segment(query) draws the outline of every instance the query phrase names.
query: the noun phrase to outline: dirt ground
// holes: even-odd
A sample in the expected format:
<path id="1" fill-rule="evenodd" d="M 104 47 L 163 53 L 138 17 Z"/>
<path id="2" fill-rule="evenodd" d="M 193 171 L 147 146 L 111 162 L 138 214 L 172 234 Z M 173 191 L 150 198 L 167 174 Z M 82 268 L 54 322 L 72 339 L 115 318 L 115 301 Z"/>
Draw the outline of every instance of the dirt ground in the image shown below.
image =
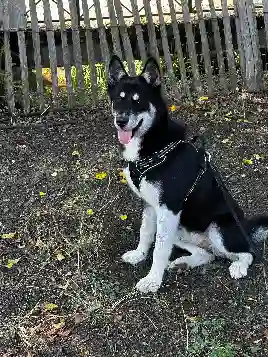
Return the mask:
<path id="1" fill-rule="evenodd" d="M 66 114 L 50 114 L 44 119 L 49 125 L 14 130 L 2 129 L 0 135 L 0 190 L 1 194 L 0 229 L 0 357 L 56 357 L 161 356 L 197 356 L 201 357 L 268 356 L 268 289 L 267 284 L 268 258 L 264 245 L 258 248 L 256 260 L 247 278 L 237 281 L 232 280 L 228 273 L 229 262 L 218 260 L 205 268 L 188 271 L 175 271 L 167 273 L 163 287 L 157 294 L 141 295 L 132 288 L 148 270 L 150 261 L 135 268 L 120 262 L 121 254 L 134 247 L 138 239 L 141 210 L 141 203 L 131 193 L 119 175 L 123 164 L 111 119 L 104 104 L 103 108 L 76 111 Z M 268 106 L 267 95 L 257 96 L 239 94 L 179 105 L 171 116 L 181 118 L 189 124 L 190 135 L 199 131 L 204 132 L 208 140 L 207 146 L 230 189 L 248 214 L 263 213 L 268 211 Z M 77 118 L 77 124 L 55 125 L 51 122 L 66 121 Z M 39 118 L 31 118 L 32 123 Z"/>

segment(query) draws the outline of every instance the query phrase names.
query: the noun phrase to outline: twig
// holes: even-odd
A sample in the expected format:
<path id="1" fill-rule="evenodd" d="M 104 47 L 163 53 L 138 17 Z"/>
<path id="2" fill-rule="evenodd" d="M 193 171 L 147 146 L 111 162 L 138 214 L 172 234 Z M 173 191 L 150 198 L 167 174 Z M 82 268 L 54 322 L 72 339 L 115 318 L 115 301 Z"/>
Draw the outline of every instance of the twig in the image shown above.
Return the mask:
<path id="1" fill-rule="evenodd" d="M 186 316 L 182 301 L 181 296 L 180 289 L 178 288 L 179 297 L 180 301 L 181 308 L 184 319 L 185 326 L 186 330 L 186 349 L 188 352 L 189 346 L 189 332 L 187 320 L 187 316 Z"/>

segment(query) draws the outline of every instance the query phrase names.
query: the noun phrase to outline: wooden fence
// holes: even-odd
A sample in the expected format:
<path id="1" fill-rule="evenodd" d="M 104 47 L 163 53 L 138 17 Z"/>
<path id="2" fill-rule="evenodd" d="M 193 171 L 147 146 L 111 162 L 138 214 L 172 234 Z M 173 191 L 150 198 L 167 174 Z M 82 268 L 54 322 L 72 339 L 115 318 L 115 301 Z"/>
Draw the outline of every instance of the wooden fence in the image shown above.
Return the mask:
<path id="1" fill-rule="evenodd" d="M 218 91 L 235 90 L 241 77 L 243 86 L 250 90 L 259 90 L 264 86 L 259 37 L 259 16 L 256 16 L 256 7 L 252 0 L 235 0 L 231 3 L 226 0 L 190 1 L 191 5 L 189 10 L 189 0 L 142 0 L 143 16 L 137 0 L 129 0 L 130 7 L 120 0 L 94 1 L 90 6 L 87 0 L 68 0 L 68 10 L 64 0 L 29 0 L 29 9 L 26 15 L 30 15 L 30 21 L 24 16 L 20 16 L 15 27 L 11 28 L 10 24 L 15 22 L 11 19 L 10 0 L 2 0 L 2 15 L 0 19 L 4 53 L 1 79 L 4 75 L 5 100 L 11 113 L 16 113 L 16 93 L 18 93 L 25 113 L 33 111 L 38 103 L 39 110 L 43 111 L 48 104 L 56 108 L 63 106 L 65 97 L 70 108 L 89 100 L 97 101 L 100 95 L 100 82 L 96 52 L 96 43 L 100 49 L 100 60 L 106 69 L 112 53 L 116 53 L 127 62 L 130 75 L 135 73 L 135 60 L 145 61 L 149 53 L 162 63 L 166 81 L 169 86 L 178 86 L 188 98 L 193 93 L 210 95 Z M 49 91 L 43 69 L 44 53 L 41 41 L 44 31 L 49 61 L 50 84 Z M 263 0 L 263 5 L 257 5 L 265 26 L 266 43 L 268 43 L 268 0 Z M 17 43 L 20 81 L 15 80 L 13 41 Z M 63 66 L 64 85 L 60 84 L 58 55 L 59 45 L 61 49 L 61 61 Z M 58 25 L 53 19 L 51 8 L 52 3 L 57 5 Z M 38 18 L 38 7 L 42 3 L 43 20 Z M 34 72 L 35 90 L 32 90 L 31 77 Z M 89 78 L 85 78 L 85 63 L 88 69 Z M 103 16 L 103 3 L 109 16 Z M 34 68 L 29 64 L 32 55 Z M 125 16 L 126 7 L 131 16 Z M 94 9 L 95 19 L 89 13 Z M 56 34 L 59 34 L 60 41 L 56 42 Z M 16 39 L 12 40 L 15 33 Z"/>

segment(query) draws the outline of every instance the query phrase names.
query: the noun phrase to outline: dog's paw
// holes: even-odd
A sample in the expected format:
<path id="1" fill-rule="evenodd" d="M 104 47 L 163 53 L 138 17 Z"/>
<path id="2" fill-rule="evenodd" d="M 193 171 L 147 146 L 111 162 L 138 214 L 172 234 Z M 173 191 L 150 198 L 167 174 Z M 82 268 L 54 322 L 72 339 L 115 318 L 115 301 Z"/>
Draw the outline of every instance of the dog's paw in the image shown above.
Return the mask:
<path id="1" fill-rule="evenodd" d="M 138 264 L 139 263 L 144 260 L 145 260 L 146 257 L 144 253 L 138 250 L 131 250 L 122 255 L 122 260 L 127 263 L 134 265 Z"/>
<path id="2" fill-rule="evenodd" d="M 189 257 L 180 257 L 174 260 L 175 261 L 170 261 L 168 266 L 168 270 L 171 270 L 175 268 L 182 268 L 186 269 L 189 268 L 189 261 L 186 259 Z"/>
<path id="3" fill-rule="evenodd" d="M 158 280 L 149 275 L 147 275 L 147 276 L 141 279 L 136 285 L 136 289 L 143 293 L 148 293 L 150 292 L 155 293 L 160 288 L 161 282 L 157 281 Z"/>
<path id="4" fill-rule="evenodd" d="M 247 276 L 248 264 L 243 263 L 245 262 L 238 261 L 236 261 L 232 263 L 229 268 L 230 276 L 235 279 L 239 279 Z"/>

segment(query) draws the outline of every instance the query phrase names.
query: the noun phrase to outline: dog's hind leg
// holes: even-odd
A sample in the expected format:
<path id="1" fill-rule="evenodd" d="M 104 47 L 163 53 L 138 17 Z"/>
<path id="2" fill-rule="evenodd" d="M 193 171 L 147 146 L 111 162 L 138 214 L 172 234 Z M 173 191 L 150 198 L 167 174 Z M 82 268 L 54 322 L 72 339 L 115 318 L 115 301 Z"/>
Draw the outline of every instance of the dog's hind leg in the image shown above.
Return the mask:
<path id="1" fill-rule="evenodd" d="M 212 248 L 216 251 L 217 255 L 224 257 L 232 261 L 231 266 L 230 264 L 229 270 L 231 277 L 235 279 L 239 279 L 247 276 L 247 272 L 249 267 L 253 261 L 253 255 L 249 252 L 246 251 L 247 246 L 247 242 L 243 242 L 243 236 L 241 236 L 241 231 L 237 229 L 235 225 L 229 227 L 233 229 L 227 232 L 227 227 L 225 227 L 225 234 L 234 235 L 238 236 L 235 238 L 240 238 L 240 244 L 243 243 L 244 252 L 234 252 L 230 251 L 231 249 L 231 242 L 235 242 L 234 240 L 228 242 L 229 246 L 229 249 L 226 248 L 227 242 L 224 243 L 224 235 L 216 225 L 211 225 L 208 232 L 210 241 Z"/>
<path id="2" fill-rule="evenodd" d="M 175 245 L 180 248 L 187 251 L 192 254 L 189 256 L 183 256 L 176 259 L 169 264 L 169 269 L 172 269 L 179 265 L 185 265 L 189 268 L 192 268 L 207 264 L 215 259 L 214 255 L 206 251 L 206 250 L 195 245 L 190 243 L 186 243 L 182 241 L 178 240 Z"/>
<path id="3" fill-rule="evenodd" d="M 156 230 L 156 214 L 154 208 L 150 206 L 147 206 L 144 208 L 142 222 L 140 230 L 140 239 L 137 249 L 126 252 L 122 257 L 122 260 L 133 265 L 137 264 L 142 261 L 145 260 L 147 255 L 155 236 Z"/>

